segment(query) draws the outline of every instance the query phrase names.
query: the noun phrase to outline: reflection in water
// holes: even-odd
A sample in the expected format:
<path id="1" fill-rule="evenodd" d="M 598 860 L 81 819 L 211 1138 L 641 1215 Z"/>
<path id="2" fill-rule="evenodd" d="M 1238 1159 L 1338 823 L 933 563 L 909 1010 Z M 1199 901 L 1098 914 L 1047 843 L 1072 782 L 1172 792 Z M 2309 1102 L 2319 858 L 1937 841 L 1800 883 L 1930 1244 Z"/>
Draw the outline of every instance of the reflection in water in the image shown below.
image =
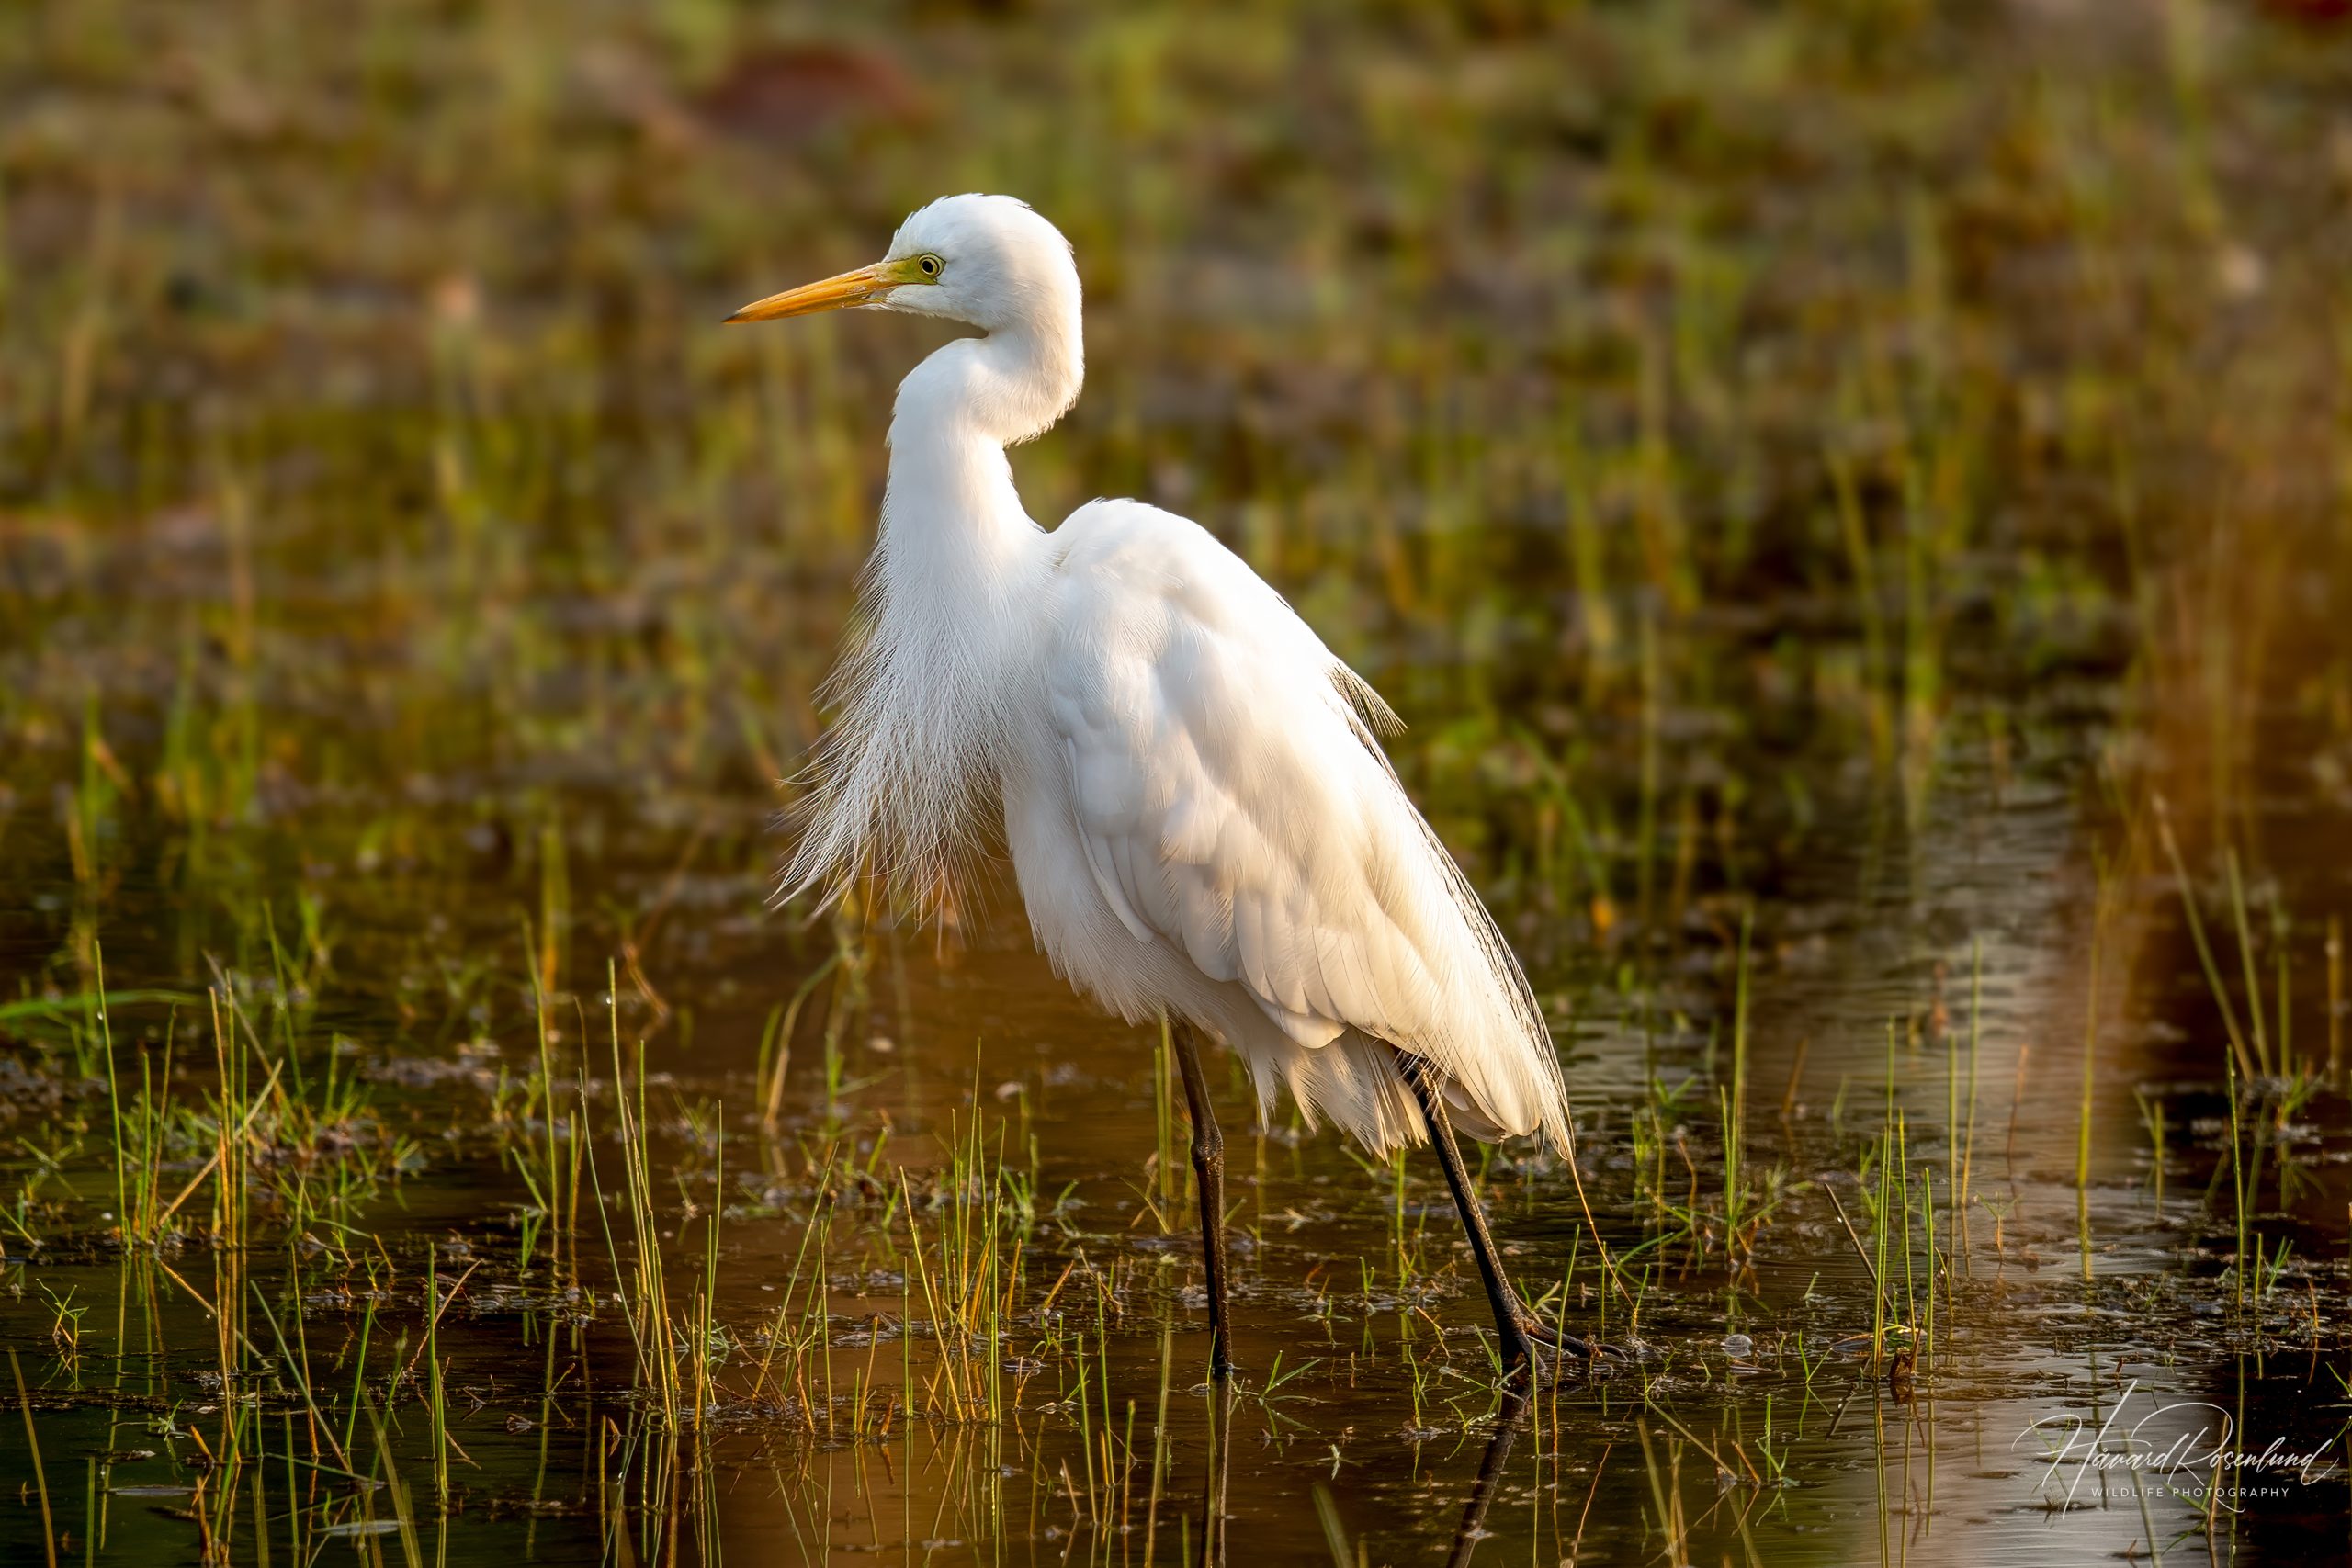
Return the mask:
<path id="1" fill-rule="evenodd" d="M 1202 1496 L 1199 1562 L 1205 1568 L 1224 1568 L 1227 1562 L 1227 1483 L 1233 1441 L 1232 1422 L 1235 1394 L 1231 1379 L 1218 1379 L 1216 1391 L 1212 1396 L 1208 1432 L 1208 1451 Z"/>
<path id="2" fill-rule="evenodd" d="M 1484 1522 L 1508 1463 L 1511 1450 L 1529 1413 L 1532 1396 L 1514 1389 L 1508 1394 L 1496 1418 L 1496 1428 L 1486 1448 L 1472 1492 L 1463 1509 L 1447 1562 L 1449 1568 L 1467 1568 L 1478 1542 L 1487 1538 Z"/>
<path id="3" fill-rule="evenodd" d="M 1235 1437 L 1233 1423 L 1237 1393 L 1230 1380 L 1221 1382 L 1209 1402 L 1196 1551 L 1191 1561 L 1203 1568 L 1227 1568 L 1228 1526 L 1227 1487 Z M 1459 1519 L 1447 1558 L 1448 1568 L 1468 1568 L 1479 1542 L 1489 1538 L 1485 1523 L 1515 1444 L 1528 1421 L 1534 1395 L 1514 1387 L 1504 1397 Z M 1254 1539 L 1265 1539 L 1297 1521 L 1244 1521 L 1245 1531 Z M 1344 1551 L 1344 1526 L 1334 1517 L 1326 1517 L 1325 1529 L 1336 1556 Z M 1314 1490 L 1318 1512 L 1336 1509 L 1328 1489 L 1319 1484 Z"/>

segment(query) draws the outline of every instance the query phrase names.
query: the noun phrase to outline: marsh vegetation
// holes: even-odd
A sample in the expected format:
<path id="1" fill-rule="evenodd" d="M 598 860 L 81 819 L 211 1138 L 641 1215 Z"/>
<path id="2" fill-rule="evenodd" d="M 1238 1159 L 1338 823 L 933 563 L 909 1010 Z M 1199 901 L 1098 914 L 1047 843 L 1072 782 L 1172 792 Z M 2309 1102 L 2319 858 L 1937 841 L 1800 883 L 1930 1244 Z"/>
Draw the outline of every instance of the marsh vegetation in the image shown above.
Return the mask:
<path id="1" fill-rule="evenodd" d="M 817 8 L 85 0 L 18 10 L 0 32 L 0 1327 L 9 1353 L 0 1551 L 8 1562 L 1198 1562 L 1233 1538 L 1233 1562 L 2264 1560 L 2350 1535 L 2346 936 L 2352 874 L 2352 32 L 2327 5 L 2017 6 L 1958 19 L 1909 5 L 1388 7 Z M 1373 1162 L 1227 1094 L 1242 1379 L 1213 1393 L 1181 1099 L 1164 1040 L 1094 1017 L 1045 971 L 1001 887 L 921 928 L 887 907 L 771 910 L 778 787 L 823 722 L 819 687 L 871 527 L 890 386 L 933 338 L 909 321 L 816 320 L 790 336 L 716 330 L 742 299 L 857 262 L 918 201 L 969 187 L 1027 196 L 1072 235 L 1087 270 L 1091 383 L 1069 422 L 1014 459 L 1035 515 L 1129 491 L 1199 518 L 1247 557 L 1409 721 L 1396 764 L 1523 955 L 1569 1064 L 1578 1159 L 1494 1148 L 1477 1174 L 1512 1264 L 1544 1314 L 1632 1354 L 1509 1391 L 1434 1165 Z M 2182 1427 L 2197 1401 L 2244 1452 L 2152 1475 L 2092 1461 Z"/>

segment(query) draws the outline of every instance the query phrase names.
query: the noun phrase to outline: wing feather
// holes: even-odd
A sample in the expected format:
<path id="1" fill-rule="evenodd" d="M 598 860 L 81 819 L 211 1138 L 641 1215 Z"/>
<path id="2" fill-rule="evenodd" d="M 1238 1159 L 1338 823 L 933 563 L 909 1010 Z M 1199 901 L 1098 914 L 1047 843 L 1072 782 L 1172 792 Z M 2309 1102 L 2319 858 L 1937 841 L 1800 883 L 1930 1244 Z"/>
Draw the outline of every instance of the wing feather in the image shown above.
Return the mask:
<path id="1" fill-rule="evenodd" d="M 1135 502 L 1094 502 L 1065 523 L 1056 637 L 1046 675 L 1087 865 L 1110 910 L 1137 941 L 1170 942 L 1210 979 L 1239 983 L 1269 1020 L 1299 1047 L 1320 1051 L 1351 1031 L 1428 1056 L 1485 1122 L 1508 1132 L 1543 1131 L 1566 1146 L 1565 1088 L 1548 1033 L 1515 961 L 1461 874 L 1405 795 L 1373 731 L 1395 716 L 1245 565 L 1195 525 Z"/>

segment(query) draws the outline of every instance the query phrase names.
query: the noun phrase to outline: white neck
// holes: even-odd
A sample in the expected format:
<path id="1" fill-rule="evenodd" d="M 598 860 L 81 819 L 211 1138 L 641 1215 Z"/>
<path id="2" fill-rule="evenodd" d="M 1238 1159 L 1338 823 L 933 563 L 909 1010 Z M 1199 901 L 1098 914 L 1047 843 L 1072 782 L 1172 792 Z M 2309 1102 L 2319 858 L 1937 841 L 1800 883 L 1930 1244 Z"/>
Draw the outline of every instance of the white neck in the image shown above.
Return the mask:
<path id="1" fill-rule="evenodd" d="M 996 797 L 1003 695 L 1018 687 L 1046 558 L 1046 535 L 1025 514 L 1003 448 L 1048 429 L 1075 398 L 1083 368 L 1074 304 L 1059 332 L 1021 327 L 944 344 L 902 381 L 889 436 L 890 464 L 877 543 L 860 586 L 865 637 L 832 678 L 842 715 L 819 753 L 811 821 L 786 874 L 786 892 L 839 880 L 868 861 L 919 899 L 936 896 L 985 827 L 984 812 Z"/>

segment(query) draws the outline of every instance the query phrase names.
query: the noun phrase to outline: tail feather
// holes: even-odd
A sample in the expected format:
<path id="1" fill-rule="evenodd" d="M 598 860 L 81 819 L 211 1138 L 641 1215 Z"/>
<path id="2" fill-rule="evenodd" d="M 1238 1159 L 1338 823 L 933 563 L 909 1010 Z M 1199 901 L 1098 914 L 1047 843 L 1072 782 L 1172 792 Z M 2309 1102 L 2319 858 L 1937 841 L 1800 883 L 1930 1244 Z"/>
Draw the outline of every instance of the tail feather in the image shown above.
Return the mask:
<path id="1" fill-rule="evenodd" d="M 1250 1034 L 1234 1043 L 1251 1072 L 1261 1121 L 1270 1117 L 1281 1093 L 1287 1090 L 1311 1132 L 1326 1118 L 1357 1138 L 1372 1155 L 1380 1157 L 1429 1142 L 1428 1128 L 1389 1043 L 1351 1028 L 1327 1045 L 1310 1051 Z M 1441 1077 L 1449 1116 L 1459 1134 L 1482 1142 L 1498 1142 L 1511 1132 L 1497 1122 L 1474 1091 L 1460 1079 L 1448 1075 Z"/>

